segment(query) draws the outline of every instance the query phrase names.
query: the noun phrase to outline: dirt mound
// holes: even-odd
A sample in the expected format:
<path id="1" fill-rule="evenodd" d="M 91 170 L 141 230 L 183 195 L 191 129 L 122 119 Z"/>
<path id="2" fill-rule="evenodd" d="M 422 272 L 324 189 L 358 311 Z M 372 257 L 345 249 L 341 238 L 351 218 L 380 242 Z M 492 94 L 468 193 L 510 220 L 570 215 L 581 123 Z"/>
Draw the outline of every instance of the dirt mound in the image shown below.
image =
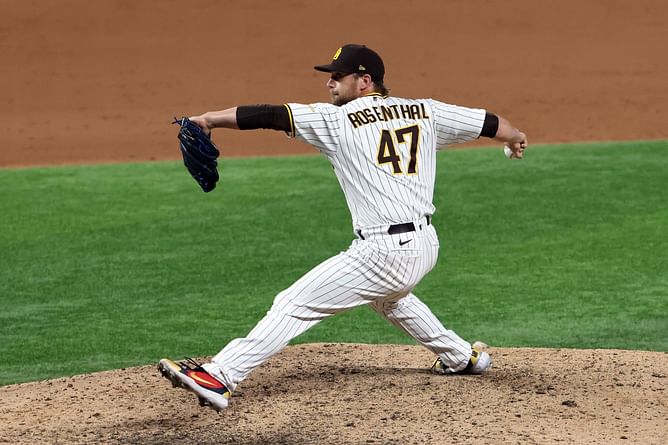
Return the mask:
<path id="1" fill-rule="evenodd" d="M 233 397 L 229 409 L 220 414 L 199 406 L 193 394 L 174 388 L 151 366 L 0 387 L 0 443 L 47 443 L 88 444 L 92 443 L 183 444 L 335 444 L 507 443 L 540 444 L 556 442 L 591 444 L 668 444 L 668 391 L 668 353 L 613 350 L 567 350 L 490 348 L 495 366 L 484 376 L 439 376 L 428 373 L 433 356 L 422 347 L 394 345 L 306 344 L 289 347 L 252 374 Z"/>

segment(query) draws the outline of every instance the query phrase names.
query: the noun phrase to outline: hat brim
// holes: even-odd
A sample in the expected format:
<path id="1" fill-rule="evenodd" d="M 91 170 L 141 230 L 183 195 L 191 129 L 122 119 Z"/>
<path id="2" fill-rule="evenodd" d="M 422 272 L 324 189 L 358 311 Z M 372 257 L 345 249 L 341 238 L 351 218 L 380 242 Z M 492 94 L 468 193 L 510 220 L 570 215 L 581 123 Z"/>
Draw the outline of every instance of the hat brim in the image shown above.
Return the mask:
<path id="1" fill-rule="evenodd" d="M 349 67 L 343 66 L 343 64 L 337 62 L 336 60 L 331 63 L 326 65 L 322 65 L 314 66 L 314 69 L 323 72 L 327 72 L 329 73 L 333 72 L 337 72 L 349 74 L 355 72 L 354 70 L 351 71 Z"/>
<path id="2" fill-rule="evenodd" d="M 318 71 L 325 72 L 334 72 L 337 70 L 330 64 L 328 65 L 323 65 L 315 66 L 314 69 Z"/>

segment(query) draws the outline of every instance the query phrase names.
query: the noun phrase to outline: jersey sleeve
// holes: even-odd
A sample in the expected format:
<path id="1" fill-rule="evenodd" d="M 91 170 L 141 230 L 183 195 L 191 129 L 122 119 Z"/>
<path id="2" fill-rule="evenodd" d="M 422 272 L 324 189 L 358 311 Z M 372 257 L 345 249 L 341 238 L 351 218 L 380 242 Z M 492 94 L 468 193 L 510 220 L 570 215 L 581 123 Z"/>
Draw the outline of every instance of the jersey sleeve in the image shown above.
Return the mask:
<path id="1" fill-rule="evenodd" d="M 339 107 L 329 104 L 320 103 L 306 104 L 289 103 L 285 105 L 290 114 L 291 128 L 288 135 L 303 141 L 315 147 L 322 152 L 327 153 L 333 153 L 337 151 L 339 143 L 340 121 L 341 112 Z"/>
<path id="2" fill-rule="evenodd" d="M 486 110 L 482 109 L 470 108 L 448 104 L 434 100 L 428 100 L 433 114 L 437 148 L 440 149 L 452 144 L 465 142 L 477 139 L 480 135 L 482 130 L 485 118 Z"/>

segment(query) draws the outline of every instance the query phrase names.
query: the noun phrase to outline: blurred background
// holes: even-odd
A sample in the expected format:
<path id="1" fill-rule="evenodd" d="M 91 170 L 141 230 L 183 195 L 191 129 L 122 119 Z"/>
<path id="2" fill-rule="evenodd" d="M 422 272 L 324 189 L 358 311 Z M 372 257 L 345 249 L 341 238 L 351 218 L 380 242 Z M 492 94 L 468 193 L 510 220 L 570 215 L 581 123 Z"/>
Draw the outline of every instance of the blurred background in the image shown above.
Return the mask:
<path id="1" fill-rule="evenodd" d="M 91 2 L 83 0 L 20 1 L 0 0 L 0 118 L 5 132 L 0 149 L 0 166 L 37 165 L 178 159 L 176 128 L 169 125 L 172 118 L 241 104 L 327 101 L 326 75 L 312 70 L 313 65 L 328 62 L 338 47 L 346 43 L 364 43 L 378 51 L 386 62 L 386 82 L 396 96 L 436 98 L 446 102 L 489 109 L 505 116 L 528 134 L 531 143 L 668 138 L 664 109 L 668 102 L 667 57 L 661 56 L 668 34 L 665 22 L 668 4 L 661 0 L 571 0 L 443 1 L 409 0 L 316 2 L 295 0 L 203 1 L 112 0 Z M 266 131 L 241 134 L 234 132 L 214 134 L 225 155 L 311 153 L 309 146 L 291 141 L 279 132 Z"/>

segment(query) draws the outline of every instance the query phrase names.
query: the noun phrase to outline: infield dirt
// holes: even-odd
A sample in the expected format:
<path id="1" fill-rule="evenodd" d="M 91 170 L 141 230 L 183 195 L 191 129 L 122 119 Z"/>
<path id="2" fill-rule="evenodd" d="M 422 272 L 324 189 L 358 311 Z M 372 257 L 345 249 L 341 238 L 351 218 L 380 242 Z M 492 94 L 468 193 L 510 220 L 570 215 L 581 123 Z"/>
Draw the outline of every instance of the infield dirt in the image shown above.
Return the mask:
<path id="1" fill-rule="evenodd" d="M 88 2 L 84 0 L 0 0 L 0 86 L 0 115 L 5 130 L 0 155 L 0 166 L 177 159 L 176 128 L 170 125 L 172 118 L 241 104 L 327 101 L 326 75 L 312 70 L 314 65 L 327 63 L 342 43 L 366 43 L 384 56 L 387 82 L 394 96 L 431 97 L 460 105 L 486 108 L 505 116 L 527 133 L 530 143 L 611 140 L 661 139 L 668 137 L 664 114 L 668 96 L 668 59 L 665 55 L 667 4 L 662 0 L 520 0 L 463 2 L 420 0 L 387 0 L 382 2 L 345 0 L 332 4 L 299 0 L 267 1 L 184 2 L 164 0 Z M 214 137 L 226 156 L 314 153 L 310 146 L 287 139 L 282 133 L 267 130 L 256 132 L 215 132 Z"/>
<path id="2" fill-rule="evenodd" d="M 668 138 L 664 109 L 668 101 L 668 58 L 662 56 L 668 37 L 668 2 L 661 0 L 588 0 L 476 2 L 390 0 L 382 2 L 233 1 L 223 2 L 32 0 L 0 0 L 1 116 L 5 131 L 0 154 L 0 167 L 177 159 L 176 128 L 169 125 L 172 117 L 241 104 L 326 101 L 325 79 L 311 67 L 326 62 L 343 43 L 366 43 L 385 57 L 388 84 L 396 96 L 431 97 L 462 105 L 484 107 L 504 115 L 528 134 L 530 143 Z M 518 349 L 491 348 L 495 366 L 485 376 L 445 377 L 428 374 L 432 356 L 420 347 L 313 344 L 289 347 L 252 375 L 233 397 L 230 409 L 220 415 L 198 406 L 193 396 L 160 379 L 154 366 L 0 387 L 0 443 L 277 444 L 428 444 L 668 443 L 668 353 L 633 351 Z M 313 149 L 273 131 L 249 133 L 219 132 L 213 135 L 226 156 L 311 153 Z"/>

